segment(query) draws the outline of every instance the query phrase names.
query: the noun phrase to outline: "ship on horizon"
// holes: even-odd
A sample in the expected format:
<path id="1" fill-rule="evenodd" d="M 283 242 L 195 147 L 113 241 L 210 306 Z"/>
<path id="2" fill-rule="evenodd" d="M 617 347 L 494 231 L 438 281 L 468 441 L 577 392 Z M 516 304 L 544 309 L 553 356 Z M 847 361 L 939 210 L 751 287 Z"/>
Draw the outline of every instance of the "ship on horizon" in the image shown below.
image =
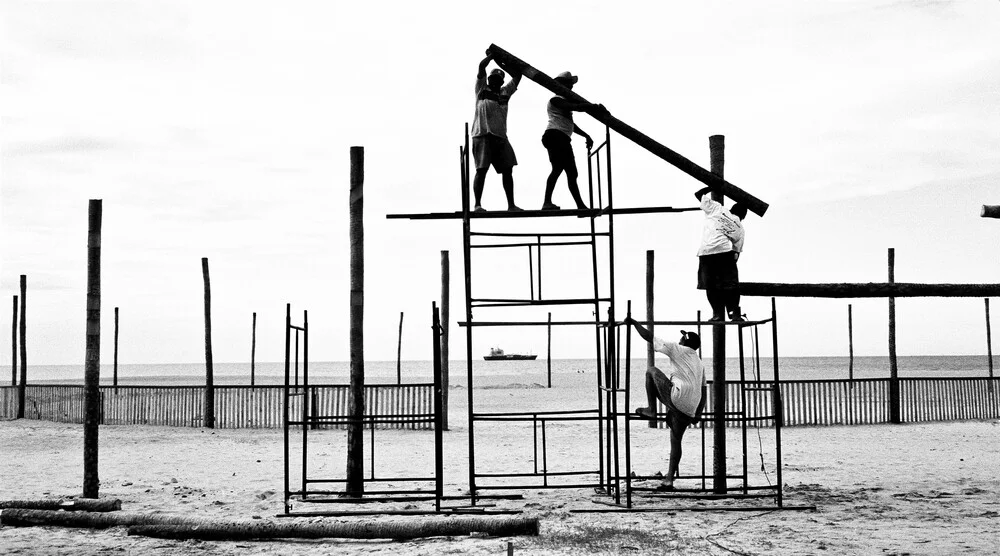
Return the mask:
<path id="1" fill-rule="evenodd" d="M 490 349 L 489 355 L 485 355 L 484 359 L 489 361 L 500 360 L 535 360 L 538 355 L 530 354 L 509 354 L 504 352 L 504 350 L 498 347 L 495 347 Z"/>

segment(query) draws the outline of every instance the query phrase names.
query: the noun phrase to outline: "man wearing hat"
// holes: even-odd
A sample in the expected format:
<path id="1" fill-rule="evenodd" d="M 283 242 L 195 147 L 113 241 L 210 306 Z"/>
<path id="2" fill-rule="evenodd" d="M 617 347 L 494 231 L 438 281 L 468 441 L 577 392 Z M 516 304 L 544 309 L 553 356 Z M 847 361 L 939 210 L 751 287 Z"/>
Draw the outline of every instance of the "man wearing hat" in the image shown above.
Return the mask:
<path id="1" fill-rule="evenodd" d="M 547 104 L 548 124 L 541 140 L 547 150 L 551 166 L 551 171 L 546 182 L 546 187 L 542 210 L 560 210 L 552 201 L 552 195 L 557 181 L 562 172 L 566 173 L 569 190 L 578 209 L 589 209 L 581 197 L 577 181 L 578 174 L 571 142 L 572 133 L 577 133 L 585 138 L 588 151 L 593 145 L 593 139 L 573 122 L 573 111 L 582 111 L 605 110 L 602 105 L 573 102 L 561 96 L 553 96 Z M 564 71 L 555 77 L 555 81 L 570 90 L 579 79 L 568 71 Z"/>
<path id="2" fill-rule="evenodd" d="M 724 321 L 727 313 L 732 321 L 739 322 L 744 321 L 740 307 L 740 293 L 737 261 L 743 249 L 745 234 L 743 224 L 747 211 L 746 206 L 736 202 L 730 210 L 711 198 L 711 188 L 705 187 L 694 194 L 700 202 L 700 206 L 705 214 L 701 244 L 698 251 L 699 263 L 697 288 L 705 291 L 713 312 L 710 322 Z"/>
<path id="3" fill-rule="evenodd" d="M 476 109 L 471 132 L 472 138 L 473 156 L 476 170 L 473 181 L 473 187 L 475 198 L 475 211 L 480 212 L 485 210 L 481 204 L 486 174 L 491 164 L 500 175 L 508 205 L 508 211 L 522 211 L 514 202 L 512 170 L 517 163 L 515 154 L 508 140 L 506 130 L 509 99 L 516 90 L 521 77 L 519 73 L 512 72 L 510 81 L 504 86 L 505 72 L 498 68 L 493 69 L 487 78 L 486 68 L 492 58 L 488 53 L 479 66 L 475 87 L 476 99 Z"/>
<path id="4" fill-rule="evenodd" d="M 668 409 L 664 418 L 670 429 L 670 451 L 668 471 L 657 490 L 666 491 L 672 490 L 682 452 L 682 438 L 687 428 L 699 420 L 705 404 L 706 384 L 704 366 L 698 352 L 701 344 L 698 333 L 682 331 L 679 343 L 666 342 L 656 337 L 631 317 L 626 317 L 624 324 L 633 326 L 642 338 L 653 345 L 654 350 L 664 354 L 670 359 L 672 369 L 669 377 L 654 365 L 646 370 L 645 383 L 648 406 L 636 408 L 636 415 L 649 420 L 656 420 L 656 401 L 660 400 Z"/>

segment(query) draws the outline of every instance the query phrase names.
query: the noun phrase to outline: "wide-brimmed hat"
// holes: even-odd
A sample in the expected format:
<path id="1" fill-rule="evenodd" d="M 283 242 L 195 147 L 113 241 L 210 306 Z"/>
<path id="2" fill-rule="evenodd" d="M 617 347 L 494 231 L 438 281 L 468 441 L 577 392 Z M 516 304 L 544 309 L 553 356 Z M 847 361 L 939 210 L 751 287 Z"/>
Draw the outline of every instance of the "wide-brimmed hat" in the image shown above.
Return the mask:
<path id="1" fill-rule="evenodd" d="M 574 76 L 568 71 L 564 71 L 557 75 L 554 79 L 567 82 L 570 84 L 575 84 L 579 80 L 578 76 Z"/>

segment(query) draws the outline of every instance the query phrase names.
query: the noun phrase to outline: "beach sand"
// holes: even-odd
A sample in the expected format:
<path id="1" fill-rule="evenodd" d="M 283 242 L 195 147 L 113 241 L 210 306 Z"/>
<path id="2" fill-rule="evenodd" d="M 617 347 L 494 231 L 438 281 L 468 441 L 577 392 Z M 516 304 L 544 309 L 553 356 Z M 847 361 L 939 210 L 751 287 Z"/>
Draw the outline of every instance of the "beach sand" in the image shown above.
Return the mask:
<path id="1" fill-rule="evenodd" d="M 380 541 L 306 540 L 217 542 L 175 541 L 126 536 L 124 529 L 0 528 L 0 552 L 7 554 L 394 554 L 506 554 L 509 540 L 518 554 L 996 554 L 1000 549 L 1000 421 L 925 424 L 786 428 L 783 432 L 785 504 L 817 506 L 815 511 L 612 513 L 569 513 L 570 508 L 601 508 L 592 489 L 525 491 L 523 500 L 496 501 L 498 508 L 518 509 L 541 520 L 539 537 L 441 537 L 408 542 Z M 143 426 L 101 426 L 100 431 L 101 496 L 121 499 L 124 510 L 222 518 L 272 518 L 282 511 L 282 430 L 216 430 Z M 81 494 L 83 426 L 23 420 L 0 422 L 0 500 L 69 497 Z M 376 458 L 380 473 L 393 474 L 430 465 L 433 436 L 429 431 L 377 431 Z M 531 430 L 513 426 L 480 427 L 483 439 L 477 443 L 477 461 L 486 466 L 530 468 Z M 597 447 L 593 424 L 549 424 L 549 466 L 558 470 L 561 461 L 589 461 Z M 463 410 L 452 415 L 452 430 L 445 433 L 445 494 L 462 494 L 468 489 L 467 437 Z M 635 427 L 632 450 L 636 471 L 643 475 L 666 468 L 666 431 Z M 310 447 L 317 474 L 343 475 L 345 432 L 314 432 Z M 750 469 L 759 469 L 759 450 L 773 461 L 773 431 L 763 428 L 761 443 L 753 430 L 749 447 Z M 700 459 L 699 433 L 687 435 L 681 473 L 694 473 Z M 739 466 L 739 431 L 730 429 L 729 470 Z M 694 505 L 698 502 L 646 498 L 636 502 L 644 507 Z M 513 390 L 496 394 L 517 398 Z M 339 504 L 318 509 L 345 509 Z"/>

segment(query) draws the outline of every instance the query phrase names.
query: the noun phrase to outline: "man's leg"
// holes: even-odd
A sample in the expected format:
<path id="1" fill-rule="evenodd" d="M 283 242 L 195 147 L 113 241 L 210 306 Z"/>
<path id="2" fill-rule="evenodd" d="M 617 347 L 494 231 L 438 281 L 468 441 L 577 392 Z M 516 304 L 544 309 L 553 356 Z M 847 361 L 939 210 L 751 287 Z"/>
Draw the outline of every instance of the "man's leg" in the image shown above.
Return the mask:
<path id="1" fill-rule="evenodd" d="M 673 419 L 670 423 L 670 452 L 668 466 L 668 470 L 663 482 L 664 487 L 672 489 L 674 480 L 678 473 L 678 469 L 682 454 L 682 439 L 687 426 L 686 420 L 680 417 Z"/>
<path id="2" fill-rule="evenodd" d="M 648 419 L 656 419 L 657 399 L 666 406 L 668 411 L 667 420 L 670 421 L 669 411 L 675 410 L 670 397 L 673 385 L 669 378 L 660 370 L 656 366 L 652 366 L 647 369 L 645 377 L 645 386 L 648 405 L 644 408 L 639 408 L 635 411 L 640 415 Z"/>
<path id="3" fill-rule="evenodd" d="M 550 155 L 551 166 L 551 170 L 546 180 L 546 185 L 542 209 L 544 210 L 551 207 L 555 207 L 552 201 L 552 197 L 556 183 L 563 170 L 562 166 L 551 160 L 552 157 Z"/>
<path id="4" fill-rule="evenodd" d="M 475 199 L 475 203 L 474 208 L 477 209 L 481 208 L 481 199 L 484 188 L 485 179 L 488 169 L 488 166 L 483 168 L 477 168 L 474 175 L 473 182 L 473 187 Z"/>
<path id="5" fill-rule="evenodd" d="M 733 321 L 742 320 L 740 304 L 740 293 L 738 288 L 726 291 L 726 307 L 730 317 Z"/>
<path id="6" fill-rule="evenodd" d="M 578 209 L 585 210 L 589 208 L 582 198 L 579 190 L 577 178 L 578 178 L 578 172 L 574 163 L 571 167 L 566 169 L 569 190 L 576 204 Z"/>
<path id="7" fill-rule="evenodd" d="M 708 320 L 713 321 L 720 321 L 725 320 L 726 312 L 726 296 L 724 292 L 716 289 L 706 289 L 706 295 L 713 312 L 713 316 Z"/>
<path id="8" fill-rule="evenodd" d="M 512 168 L 509 168 L 501 173 L 503 188 L 504 189 L 508 204 L 508 211 L 520 211 L 521 209 L 515 205 L 514 198 L 514 187 L 512 175 Z"/>

